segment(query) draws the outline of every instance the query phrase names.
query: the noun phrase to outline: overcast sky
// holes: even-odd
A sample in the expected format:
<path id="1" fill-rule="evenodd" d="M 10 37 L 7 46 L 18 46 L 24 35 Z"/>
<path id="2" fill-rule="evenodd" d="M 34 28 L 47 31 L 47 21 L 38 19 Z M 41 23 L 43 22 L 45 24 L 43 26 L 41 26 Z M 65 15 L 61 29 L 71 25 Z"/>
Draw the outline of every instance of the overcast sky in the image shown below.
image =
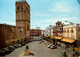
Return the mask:
<path id="1" fill-rule="evenodd" d="M 38 26 L 42 28 L 40 29 L 44 29 L 48 26 L 51 25 L 55 25 L 55 22 L 59 21 L 57 20 L 64 22 L 65 20 L 70 21 L 74 23 L 80 23 L 80 5 L 77 0 L 27 0 L 27 1 L 31 8 L 31 14 L 30 12 L 31 16 L 31 28 L 36 28 Z M 15 13 L 15 0 L 0 0 L 0 23 L 6 23 L 12 25 L 16 25 L 16 22 L 14 21 L 16 20 L 15 16 L 16 18 Z"/>

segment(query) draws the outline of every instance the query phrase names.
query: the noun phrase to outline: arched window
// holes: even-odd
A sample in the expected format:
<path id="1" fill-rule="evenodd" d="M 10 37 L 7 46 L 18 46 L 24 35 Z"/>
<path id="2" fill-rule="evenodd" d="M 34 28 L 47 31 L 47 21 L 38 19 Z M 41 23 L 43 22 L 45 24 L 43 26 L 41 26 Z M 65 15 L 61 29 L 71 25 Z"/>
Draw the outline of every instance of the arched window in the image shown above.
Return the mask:
<path id="1" fill-rule="evenodd" d="M 19 10 L 20 9 L 18 5 L 17 10 Z"/>

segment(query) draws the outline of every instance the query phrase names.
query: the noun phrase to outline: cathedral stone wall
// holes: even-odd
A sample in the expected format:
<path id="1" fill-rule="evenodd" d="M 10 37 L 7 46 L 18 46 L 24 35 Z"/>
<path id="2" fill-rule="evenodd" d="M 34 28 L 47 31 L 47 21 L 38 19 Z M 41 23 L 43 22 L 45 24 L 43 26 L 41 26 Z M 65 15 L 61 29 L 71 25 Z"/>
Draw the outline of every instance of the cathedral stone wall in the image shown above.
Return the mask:
<path id="1" fill-rule="evenodd" d="M 25 33 L 24 28 L 22 28 L 14 26 L 4 24 L 0 24 L 0 48 L 7 47 L 7 46 L 14 45 L 14 44 L 23 42 L 25 39 Z"/>

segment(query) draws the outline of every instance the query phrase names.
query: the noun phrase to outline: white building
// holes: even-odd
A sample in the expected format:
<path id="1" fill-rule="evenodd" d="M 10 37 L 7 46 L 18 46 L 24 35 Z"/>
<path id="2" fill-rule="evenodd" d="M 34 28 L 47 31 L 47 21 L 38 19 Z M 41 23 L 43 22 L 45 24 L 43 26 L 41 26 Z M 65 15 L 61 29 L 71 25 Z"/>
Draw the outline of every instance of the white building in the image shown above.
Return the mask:
<path id="1" fill-rule="evenodd" d="M 53 36 L 52 33 L 53 35 L 52 31 L 53 32 L 52 26 L 53 27 L 52 25 L 48 25 L 50 26 L 46 28 L 45 32 L 45 36 Z"/>
<path id="2" fill-rule="evenodd" d="M 72 39 L 79 39 L 80 37 L 80 24 L 72 24 L 74 25 L 70 24 L 67 24 L 63 26 L 63 37 L 69 38 Z"/>

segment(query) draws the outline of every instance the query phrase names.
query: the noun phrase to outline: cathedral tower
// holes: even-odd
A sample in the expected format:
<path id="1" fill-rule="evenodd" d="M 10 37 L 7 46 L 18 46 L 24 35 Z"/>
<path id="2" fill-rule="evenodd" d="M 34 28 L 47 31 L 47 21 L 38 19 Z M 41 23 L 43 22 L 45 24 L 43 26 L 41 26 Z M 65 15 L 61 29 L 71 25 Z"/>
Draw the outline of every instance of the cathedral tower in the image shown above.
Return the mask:
<path id="1" fill-rule="evenodd" d="M 18 0 L 20 1 L 16 1 L 16 26 L 22 28 L 24 28 L 25 33 L 23 34 L 25 34 L 25 38 L 30 38 L 30 7 L 28 3 L 27 4 L 26 0 Z"/>

